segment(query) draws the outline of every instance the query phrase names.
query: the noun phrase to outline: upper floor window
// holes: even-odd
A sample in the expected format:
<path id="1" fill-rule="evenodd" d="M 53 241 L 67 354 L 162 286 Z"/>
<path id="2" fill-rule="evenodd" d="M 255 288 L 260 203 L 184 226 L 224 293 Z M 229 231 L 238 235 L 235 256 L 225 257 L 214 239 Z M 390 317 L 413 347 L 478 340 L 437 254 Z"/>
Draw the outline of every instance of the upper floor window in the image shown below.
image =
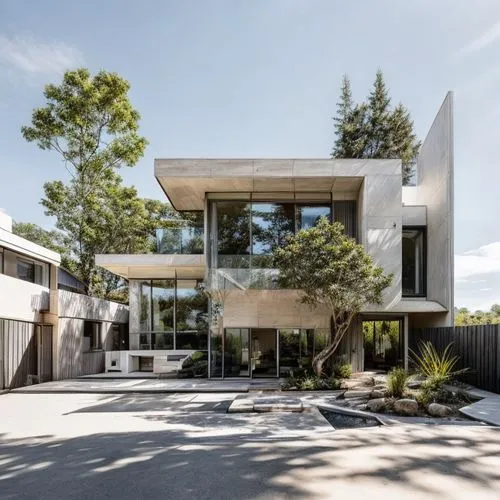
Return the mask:
<path id="1" fill-rule="evenodd" d="M 17 257 L 17 278 L 26 281 L 44 286 L 48 286 L 48 264 Z"/>
<path id="2" fill-rule="evenodd" d="M 402 232 L 402 296 L 426 296 L 426 284 L 425 280 L 426 272 L 425 237 L 425 231 L 421 228 L 415 228 L 405 227 Z"/>

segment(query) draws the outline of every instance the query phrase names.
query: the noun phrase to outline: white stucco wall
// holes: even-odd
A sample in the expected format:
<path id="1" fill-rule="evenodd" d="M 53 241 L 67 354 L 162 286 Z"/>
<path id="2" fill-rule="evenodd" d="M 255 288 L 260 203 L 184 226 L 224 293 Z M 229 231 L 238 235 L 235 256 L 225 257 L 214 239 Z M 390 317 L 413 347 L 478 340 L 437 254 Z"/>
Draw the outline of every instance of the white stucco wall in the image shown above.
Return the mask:
<path id="1" fill-rule="evenodd" d="M 0 274 L 0 318 L 21 320 L 22 321 L 38 321 L 40 316 L 40 311 L 48 309 L 49 305 L 49 288 L 44 287 L 2 274 Z"/>

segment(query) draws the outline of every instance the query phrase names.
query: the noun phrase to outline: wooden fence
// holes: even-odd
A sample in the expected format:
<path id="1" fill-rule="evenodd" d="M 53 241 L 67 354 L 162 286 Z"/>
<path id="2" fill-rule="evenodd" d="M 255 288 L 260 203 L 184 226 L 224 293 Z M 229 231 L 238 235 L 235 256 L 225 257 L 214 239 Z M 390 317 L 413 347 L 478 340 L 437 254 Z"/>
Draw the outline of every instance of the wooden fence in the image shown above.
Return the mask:
<path id="1" fill-rule="evenodd" d="M 431 341 L 438 351 L 442 352 L 448 344 L 453 343 L 454 353 L 460 356 L 456 369 L 469 368 L 468 372 L 459 377 L 463 381 L 484 390 L 500 393 L 500 325 L 476 325 L 478 326 L 444 327 L 417 329 L 411 330 L 409 337 L 409 348 L 417 352 L 420 341 Z"/>

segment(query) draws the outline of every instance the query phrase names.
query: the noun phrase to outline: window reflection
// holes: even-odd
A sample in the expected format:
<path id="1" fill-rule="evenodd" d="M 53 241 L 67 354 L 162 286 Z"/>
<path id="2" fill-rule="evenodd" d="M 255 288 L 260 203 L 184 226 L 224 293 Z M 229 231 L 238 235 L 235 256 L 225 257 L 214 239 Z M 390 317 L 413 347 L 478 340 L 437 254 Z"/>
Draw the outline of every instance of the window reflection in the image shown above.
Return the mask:
<path id="1" fill-rule="evenodd" d="M 316 225 L 319 221 L 321 217 L 325 217 L 330 220 L 331 218 L 331 206 L 311 205 L 299 205 L 297 208 L 298 229 L 308 229 Z"/>
<path id="2" fill-rule="evenodd" d="M 406 296 L 420 296 L 425 295 L 425 261 L 424 232 L 420 229 L 404 229 L 402 235 L 402 294 Z"/>

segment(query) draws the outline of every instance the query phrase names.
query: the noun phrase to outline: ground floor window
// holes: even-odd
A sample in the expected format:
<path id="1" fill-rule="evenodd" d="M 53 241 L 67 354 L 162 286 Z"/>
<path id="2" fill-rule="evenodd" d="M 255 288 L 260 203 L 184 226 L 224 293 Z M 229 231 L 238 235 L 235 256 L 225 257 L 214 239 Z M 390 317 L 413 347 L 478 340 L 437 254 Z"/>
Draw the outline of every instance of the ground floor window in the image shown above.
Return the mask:
<path id="1" fill-rule="evenodd" d="M 97 350 L 102 350 L 101 326 L 102 326 L 100 322 L 84 321 L 83 349 L 84 353 L 85 352 Z"/>
<path id="2" fill-rule="evenodd" d="M 219 328 L 211 333 L 210 374 L 212 378 L 229 377 L 268 377 L 287 376 L 305 370 L 309 372 L 312 368 L 312 361 L 316 353 L 320 352 L 325 347 L 328 337 L 328 330 L 316 329 L 284 328 L 280 329 L 272 328 L 226 328 L 222 333 Z"/>

